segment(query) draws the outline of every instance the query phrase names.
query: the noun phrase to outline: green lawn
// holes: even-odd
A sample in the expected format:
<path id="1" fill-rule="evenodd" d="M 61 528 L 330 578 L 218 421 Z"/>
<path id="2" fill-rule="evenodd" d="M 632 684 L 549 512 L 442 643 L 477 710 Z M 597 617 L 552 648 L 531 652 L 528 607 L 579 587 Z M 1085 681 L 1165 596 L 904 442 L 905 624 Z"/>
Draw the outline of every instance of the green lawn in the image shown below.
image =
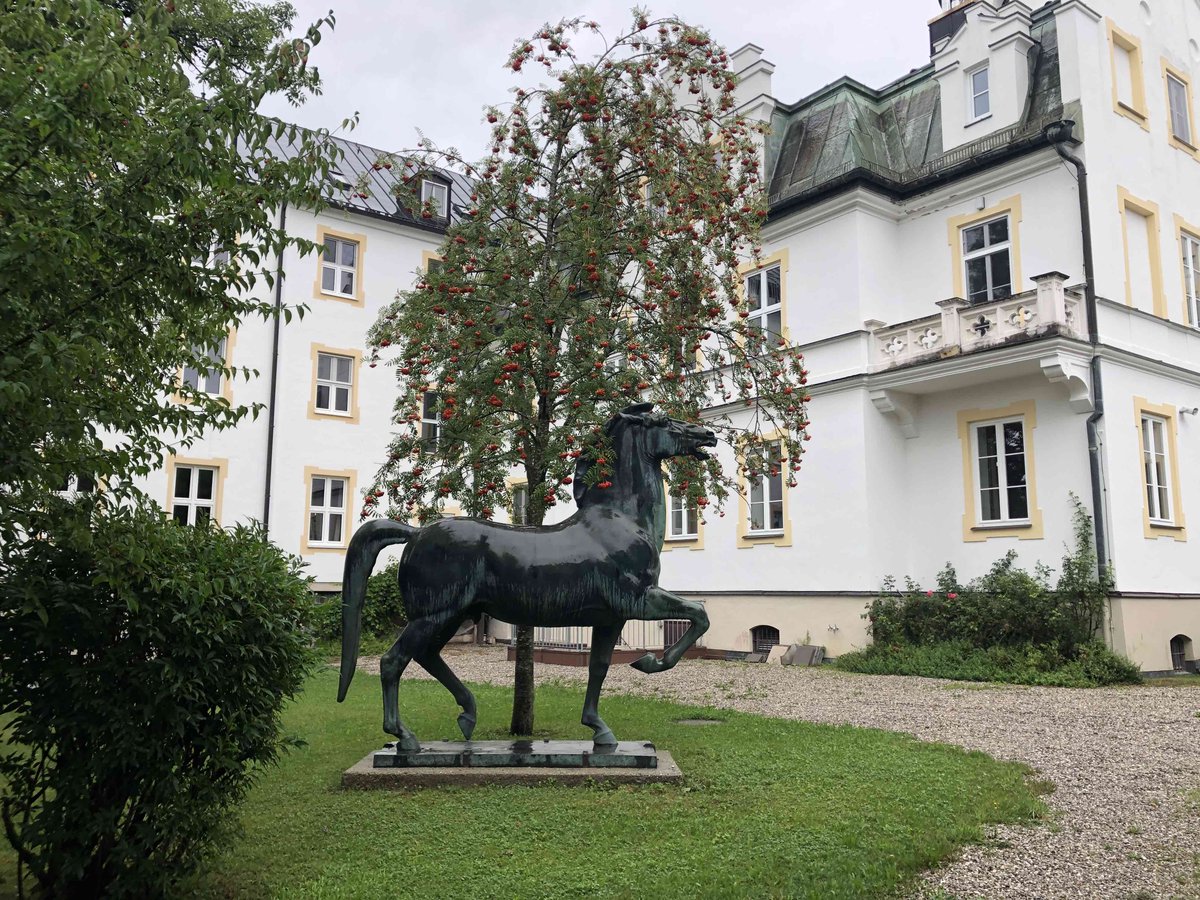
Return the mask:
<path id="1" fill-rule="evenodd" d="M 1190 688 L 1200 687 L 1200 675 L 1194 674 L 1188 674 L 1184 675 L 1171 675 L 1162 677 L 1145 679 L 1146 686 L 1175 688 L 1192 687 Z"/>
<path id="2" fill-rule="evenodd" d="M 191 887 L 200 897 L 375 898 L 543 898 L 764 896 L 837 898 L 888 896 L 917 872 L 947 858 L 959 844 L 981 839 L 981 823 L 1034 819 L 1043 809 L 1021 766 L 887 732 L 776 720 L 637 698 L 606 697 L 601 710 L 621 739 L 650 739 L 673 754 L 688 777 L 684 786 L 570 788 L 557 786 L 432 789 L 408 793 L 341 791 L 339 774 L 381 743 L 378 679 L 359 673 L 345 705 L 335 703 L 336 673 L 323 671 L 287 715 L 287 729 L 308 742 L 262 779 L 244 808 L 245 837 Z M 402 711 L 420 737 L 453 739 L 456 708 L 448 694 L 434 683 L 410 681 L 401 687 Z M 538 691 L 539 736 L 584 737 L 588 732 L 577 724 L 582 694 L 576 689 L 544 685 Z M 502 738 L 510 708 L 509 690 L 476 685 L 481 715 L 477 738 Z M 0 858 L 0 895 L 13 890 L 11 857 Z M 725 724 L 701 727 L 676 724 L 676 718 L 714 716 Z"/>

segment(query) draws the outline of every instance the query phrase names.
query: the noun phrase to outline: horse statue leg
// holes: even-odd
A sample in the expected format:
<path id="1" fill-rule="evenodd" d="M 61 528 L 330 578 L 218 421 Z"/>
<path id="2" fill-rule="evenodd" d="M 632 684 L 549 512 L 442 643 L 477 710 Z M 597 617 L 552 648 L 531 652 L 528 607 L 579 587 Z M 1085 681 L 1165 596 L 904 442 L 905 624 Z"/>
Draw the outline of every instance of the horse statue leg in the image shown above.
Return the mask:
<path id="1" fill-rule="evenodd" d="M 398 704 L 398 692 L 399 682 L 405 668 L 412 659 L 426 655 L 431 644 L 446 625 L 447 617 L 418 619 L 408 623 L 392 646 L 380 659 L 380 669 L 384 714 L 383 731 L 397 738 L 397 750 L 420 751 L 420 744 L 416 737 L 404 724 L 400 718 Z"/>
<path id="2" fill-rule="evenodd" d="M 709 620 L 702 605 L 673 594 L 657 586 L 653 586 L 647 592 L 645 610 L 641 618 L 649 620 L 685 619 L 690 621 L 690 626 L 675 644 L 666 649 L 661 659 L 656 658 L 651 652 L 631 663 L 634 668 L 646 673 L 660 672 L 673 668 L 682 656 L 709 627 Z"/>
<path id="3" fill-rule="evenodd" d="M 416 657 L 416 661 L 432 676 L 440 682 L 452 695 L 462 710 L 457 720 L 459 728 L 465 739 L 470 740 L 477 721 L 477 710 L 474 696 L 449 667 L 440 654 L 448 640 L 456 633 L 461 621 L 452 621 L 438 636 L 437 640 L 421 655 Z"/>
<path id="4" fill-rule="evenodd" d="M 623 628 L 624 622 L 618 624 L 593 627 L 591 647 L 589 655 L 589 677 L 581 721 L 583 725 L 590 727 L 594 730 L 594 742 L 596 746 L 615 746 L 617 742 L 613 733 L 600 717 L 598 713 L 599 696 L 611 662 L 612 653 Z"/>

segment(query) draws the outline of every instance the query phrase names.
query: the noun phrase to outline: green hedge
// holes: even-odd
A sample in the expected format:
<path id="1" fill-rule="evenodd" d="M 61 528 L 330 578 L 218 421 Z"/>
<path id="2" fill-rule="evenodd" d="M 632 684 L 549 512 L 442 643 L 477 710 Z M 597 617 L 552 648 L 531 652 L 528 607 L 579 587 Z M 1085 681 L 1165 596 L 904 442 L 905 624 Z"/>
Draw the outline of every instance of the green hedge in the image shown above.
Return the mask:
<path id="1" fill-rule="evenodd" d="M 1065 658 L 1054 645 L 1025 645 L 979 648 L 960 641 L 922 645 L 900 644 L 875 644 L 862 651 L 844 654 L 836 660 L 837 667 L 846 671 L 886 675 L 911 675 L 967 681 L 978 681 L 1069 687 L 1091 687 L 1115 684 L 1134 684 L 1142 682 L 1136 665 L 1096 642 L 1080 645 L 1071 659 Z"/>
<path id="2" fill-rule="evenodd" d="M 1064 556 L 1059 577 L 1052 584 L 1050 568 L 1040 565 L 1031 573 L 1017 567 L 1015 551 L 1010 551 L 983 576 L 962 585 L 949 562 L 938 576 L 935 589 L 925 589 L 910 579 L 899 592 L 893 579 L 886 579 L 882 594 L 870 604 L 865 615 L 873 645 L 862 651 L 843 655 L 837 662 L 842 669 L 880 674 L 905 674 L 962 679 L 1082 686 L 1140 681 L 1136 666 L 1097 643 L 1111 580 L 1097 575 L 1090 517 L 1073 494 L 1075 546 Z"/>
<path id="3" fill-rule="evenodd" d="M 397 576 L 400 562 L 394 561 L 368 579 L 362 615 L 362 628 L 364 636 L 382 638 L 394 638 L 396 634 L 407 622 Z M 312 618 L 314 633 L 318 640 L 324 642 L 339 642 L 342 634 L 342 602 L 340 594 L 317 603 Z"/>

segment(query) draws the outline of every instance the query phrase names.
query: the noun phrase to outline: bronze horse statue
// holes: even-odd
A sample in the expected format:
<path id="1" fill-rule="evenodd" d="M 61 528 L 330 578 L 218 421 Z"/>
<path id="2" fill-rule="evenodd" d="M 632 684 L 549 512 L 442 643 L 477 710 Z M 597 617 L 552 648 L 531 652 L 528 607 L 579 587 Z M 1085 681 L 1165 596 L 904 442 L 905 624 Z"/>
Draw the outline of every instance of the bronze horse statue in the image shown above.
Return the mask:
<path id="1" fill-rule="evenodd" d="M 597 746 L 615 745 L 615 736 L 598 714 L 598 700 L 616 643 L 627 620 L 687 619 L 691 626 L 659 659 L 649 652 L 631 665 L 646 673 L 670 670 L 709 626 L 703 607 L 657 586 L 666 515 L 661 463 L 674 456 L 706 457 L 704 448 L 717 446 L 713 431 L 652 412 L 652 404 L 643 402 L 618 413 L 605 425 L 614 453 L 610 486 L 586 485 L 584 476 L 594 460 L 580 457 L 573 486 L 578 511 L 562 523 L 539 527 L 517 526 L 470 518 L 445 518 L 420 528 L 392 520 L 372 520 L 359 527 L 348 548 L 343 579 L 343 637 L 338 702 L 344 700 L 356 667 L 366 582 L 382 547 L 405 542 L 397 577 L 409 622 L 380 661 L 385 732 L 397 737 L 400 750 L 420 750 L 419 742 L 399 717 L 398 686 L 405 667 L 414 659 L 449 690 L 462 710 L 457 723 L 468 740 L 476 724 L 476 701 L 439 654 L 463 623 L 486 614 L 514 625 L 593 627 L 582 724 L 592 728 Z"/>

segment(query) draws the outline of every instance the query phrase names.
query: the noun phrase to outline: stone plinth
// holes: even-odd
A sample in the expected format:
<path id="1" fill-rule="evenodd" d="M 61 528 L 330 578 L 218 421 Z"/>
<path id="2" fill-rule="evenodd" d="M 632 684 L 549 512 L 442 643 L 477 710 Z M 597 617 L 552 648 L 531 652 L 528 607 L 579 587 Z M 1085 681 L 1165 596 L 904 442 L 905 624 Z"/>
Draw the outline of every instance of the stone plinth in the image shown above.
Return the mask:
<path id="1" fill-rule="evenodd" d="M 669 752 L 650 748 L 641 742 L 622 742 L 617 745 L 617 754 L 631 754 L 635 760 L 649 752 L 653 754 L 655 766 L 640 766 L 626 762 L 613 765 L 611 752 L 596 752 L 588 741 L 532 742 L 540 753 L 515 754 L 519 762 L 487 764 L 488 753 L 477 753 L 479 745 L 497 744 L 511 749 L 513 741 L 490 742 L 429 742 L 421 752 L 431 751 L 422 762 L 412 765 L 378 765 L 382 756 L 396 757 L 394 749 L 373 752 L 342 774 L 342 786 L 349 789 L 394 790 L 438 786 L 474 786 L 488 784 L 530 784 L 550 783 L 580 785 L 599 781 L 627 784 L 680 783 L 684 776 Z M 586 759 L 586 764 L 571 765 L 566 761 L 573 756 Z M 437 764 L 435 754 L 445 754 L 441 759 L 456 759 L 449 764 Z M 474 752 L 467 754 L 461 749 L 468 743 Z M 440 748 L 442 744 L 452 745 L 457 751 Z M 499 759 L 499 752 L 490 755 Z"/>
<path id="2" fill-rule="evenodd" d="M 650 742 L 626 741 L 608 746 L 596 746 L 592 741 L 535 740 L 502 741 L 426 741 L 418 751 L 397 750 L 392 744 L 372 754 L 373 768 L 452 767 L 520 768 L 537 767 L 564 768 L 620 768 L 653 769 L 657 767 L 657 750 Z"/>

